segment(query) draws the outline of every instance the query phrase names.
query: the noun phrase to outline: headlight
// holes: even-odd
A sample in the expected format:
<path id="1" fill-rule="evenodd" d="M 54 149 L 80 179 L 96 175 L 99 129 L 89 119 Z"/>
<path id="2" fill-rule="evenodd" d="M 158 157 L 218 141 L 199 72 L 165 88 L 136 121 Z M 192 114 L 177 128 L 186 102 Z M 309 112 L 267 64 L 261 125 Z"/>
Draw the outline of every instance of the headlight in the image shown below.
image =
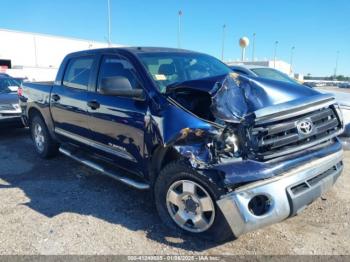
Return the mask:
<path id="1" fill-rule="evenodd" d="M 238 148 L 239 143 L 238 142 L 238 137 L 234 134 L 230 134 L 232 135 L 227 136 L 225 140 L 226 147 L 225 151 L 228 152 L 236 153 L 238 151 L 239 147 Z"/>

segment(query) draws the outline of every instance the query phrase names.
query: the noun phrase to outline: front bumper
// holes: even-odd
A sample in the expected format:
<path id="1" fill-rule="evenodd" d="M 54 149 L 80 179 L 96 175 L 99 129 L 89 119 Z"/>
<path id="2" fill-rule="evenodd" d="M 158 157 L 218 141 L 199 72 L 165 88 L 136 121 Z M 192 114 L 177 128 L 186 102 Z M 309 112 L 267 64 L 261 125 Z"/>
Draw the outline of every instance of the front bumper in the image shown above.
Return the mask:
<path id="1" fill-rule="evenodd" d="M 280 175 L 267 179 L 258 181 L 241 187 L 222 197 L 217 203 L 236 237 L 243 234 L 284 220 L 298 213 L 329 189 L 335 182 L 343 170 L 343 162 L 342 164 L 343 153 L 342 149 L 327 156 L 316 159 L 287 171 Z M 266 208 L 264 212 L 257 214 L 252 208 L 251 202 L 254 197 L 264 196 L 267 201 L 264 203 Z"/>

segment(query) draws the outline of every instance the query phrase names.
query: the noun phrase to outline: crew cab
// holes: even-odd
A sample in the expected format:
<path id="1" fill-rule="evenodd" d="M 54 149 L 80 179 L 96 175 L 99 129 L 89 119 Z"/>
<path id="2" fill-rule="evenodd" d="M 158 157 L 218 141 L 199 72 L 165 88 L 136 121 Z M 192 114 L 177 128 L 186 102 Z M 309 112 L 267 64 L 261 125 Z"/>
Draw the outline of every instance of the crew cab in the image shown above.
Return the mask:
<path id="1" fill-rule="evenodd" d="M 303 86 L 266 79 L 258 79 L 233 73 L 230 68 L 217 59 L 205 54 L 185 50 L 162 48 L 131 47 L 90 50 L 70 54 L 63 60 L 54 83 L 24 83 L 21 89 L 20 102 L 23 120 L 30 128 L 36 151 L 43 158 L 53 157 L 59 152 L 110 177 L 140 190 L 151 190 L 160 217 L 169 228 L 220 242 L 286 219 L 299 213 L 333 185 L 343 170 L 343 156 L 342 147 L 337 138 L 343 128 L 343 121 L 339 107 L 333 96 L 321 93 Z"/>

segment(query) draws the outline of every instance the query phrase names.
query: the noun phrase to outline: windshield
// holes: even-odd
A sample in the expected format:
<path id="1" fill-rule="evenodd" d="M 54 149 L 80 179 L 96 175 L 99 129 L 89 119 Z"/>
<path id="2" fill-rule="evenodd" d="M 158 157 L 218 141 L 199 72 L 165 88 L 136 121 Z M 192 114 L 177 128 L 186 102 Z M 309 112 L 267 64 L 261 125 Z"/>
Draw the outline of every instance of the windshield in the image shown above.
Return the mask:
<path id="1" fill-rule="evenodd" d="M 171 53 L 166 52 L 162 53 L 155 53 L 139 54 L 140 59 L 157 85 L 160 92 L 165 93 L 166 91 L 166 87 L 177 83 L 222 75 L 228 74 L 232 72 L 230 68 L 217 59 L 208 55 L 193 53 Z"/>
<path id="2" fill-rule="evenodd" d="M 300 84 L 295 80 L 294 80 L 287 75 L 277 70 L 270 68 L 251 68 L 253 69 L 249 69 L 252 71 L 260 77 L 261 77 L 273 80 L 281 81 L 294 84 Z"/>
<path id="3" fill-rule="evenodd" d="M 16 80 L 9 78 L 0 78 L 0 93 L 7 93 L 16 92 L 18 88 L 19 84 Z"/>

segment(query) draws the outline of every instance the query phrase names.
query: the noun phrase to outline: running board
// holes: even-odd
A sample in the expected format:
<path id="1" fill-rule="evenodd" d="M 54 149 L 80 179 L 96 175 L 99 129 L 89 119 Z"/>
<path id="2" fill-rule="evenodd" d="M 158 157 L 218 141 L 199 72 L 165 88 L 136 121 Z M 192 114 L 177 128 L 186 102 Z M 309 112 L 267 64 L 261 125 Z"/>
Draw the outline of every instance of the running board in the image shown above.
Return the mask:
<path id="1" fill-rule="evenodd" d="M 150 188 L 148 184 L 134 180 L 133 179 L 121 176 L 118 174 L 111 171 L 108 171 L 100 165 L 80 156 L 79 157 L 75 155 L 68 150 L 61 147 L 60 146 L 59 150 L 61 153 L 69 157 L 74 160 L 78 161 L 78 162 L 87 166 L 107 176 L 123 183 L 134 188 L 141 190 L 146 190 Z"/>

